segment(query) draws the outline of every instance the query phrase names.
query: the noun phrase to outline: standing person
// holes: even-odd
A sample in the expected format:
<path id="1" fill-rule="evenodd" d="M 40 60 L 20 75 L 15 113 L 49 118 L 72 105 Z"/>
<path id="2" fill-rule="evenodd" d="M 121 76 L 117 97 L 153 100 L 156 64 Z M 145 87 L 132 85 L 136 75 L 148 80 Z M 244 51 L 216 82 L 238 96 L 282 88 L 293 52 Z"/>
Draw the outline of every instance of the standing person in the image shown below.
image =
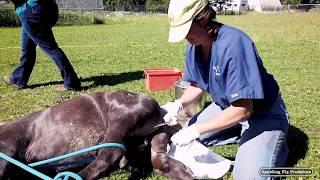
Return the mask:
<path id="1" fill-rule="evenodd" d="M 17 66 L 11 75 L 6 75 L 2 78 L 7 84 L 12 85 L 19 89 L 26 87 L 35 63 L 36 57 L 36 46 L 38 45 L 46 54 L 50 56 L 58 68 L 64 81 L 64 86 L 59 86 L 54 90 L 61 92 L 72 90 L 79 90 L 81 85 L 80 81 L 78 77 L 64 52 L 59 48 L 56 42 L 51 28 L 55 25 L 58 19 L 58 7 L 54 0 L 12 0 L 15 6 L 17 15 L 18 15 L 22 25 L 21 42 L 21 53 L 20 65 Z"/>
<path id="2" fill-rule="evenodd" d="M 185 145 L 196 139 L 205 145 L 211 145 L 224 144 L 237 141 L 234 131 L 239 125 L 241 129 L 241 136 L 238 140 L 240 145 L 236 154 L 233 172 L 234 179 L 239 180 L 267 179 L 271 178 L 259 175 L 259 169 L 277 167 L 285 164 L 288 153 L 286 138 L 288 127 L 288 114 L 284 103 L 280 95 L 279 87 L 275 79 L 266 70 L 252 40 L 243 32 L 235 28 L 215 22 L 216 13 L 209 5 L 207 0 L 170 0 L 168 15 L 170 23 L 169 42 L 176 42 L 186 39 L 188 43 L 186 50 L 186 60 L 184 72 L 184 79 L 194 84 L 187 88 L 181 98 L 173 102 L 168 103 L 161 107 L 168 112 L 163 119 L 170 124 L 175 124 L 179 110 L 197 100 L 206 90 L 212 97 L 214 102 L 201 112 L 198 116 L 194 116 L 189 122 L 187 126 L 172 136 L 171 141 L 175 144 L 181 146 Z"/>

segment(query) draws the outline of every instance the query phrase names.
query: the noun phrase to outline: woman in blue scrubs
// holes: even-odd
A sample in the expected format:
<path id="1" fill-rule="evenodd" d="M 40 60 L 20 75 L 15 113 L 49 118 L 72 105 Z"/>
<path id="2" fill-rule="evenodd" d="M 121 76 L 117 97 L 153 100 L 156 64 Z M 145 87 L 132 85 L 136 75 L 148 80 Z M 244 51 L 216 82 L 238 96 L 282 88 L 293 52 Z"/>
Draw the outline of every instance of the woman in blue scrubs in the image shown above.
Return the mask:
<path id="1" fill-rule="evenodd" d="M 56 23 L 58 19 L 58 7 L 54 0 L 12 0 L 16 8 L 16 12 L 22 25 L 21 42 L 21 56 L 20 63 L 14 70 L 11 75 L 7 75 L 3 76 L 3 80 L 8 84 L 20 89 L 26 87 L 35 64 L 36 56 L 36 46 L 39 46 L 54 62 L 58 68 L 62 77 L 64 80 L 64 86 L 58 86 L 55 90 L 59 92 L 62 92 L 70 90 L 79 90 L 81 86 L 80 80 L 77 75 L 64 52 L 59 48 L 53 35 L 52 28 Z"/>
<path id="2" fill-rule="evenodd" d="M 191 82 L 192 86 L 187 88 L 181 98 L 174 102 L 170 102 L 161 107 L 168 111 L 164 118 L 169 124 L 175 124 L 178 112 L 183 108 L 194 102 L 206 91 L 212 96 L 214 102 L 199 114 L 190 120 L 188 125 L 170 138 L 174 144 L 183 146 L 196 139 L 206 145 L 218 145 L 236 142 L 240 144 L 236 156 L 233 172 L 233 176 L 235 180 L 269 179 L 270 177 L 259 174 L 260 168 L 269 168 L 283 166 L 286 161 L 288 153 L 286 138 L 288 127 L 288 113 L 281 97 L 279 87 L 275 79 L 266 70 L 252 40 L 243 32 L 235 28 L 214 21 L 216 13 L 210 6 L 207 0 L 170 0 L 168 15 L 170 23 L 169 42 L 176 42 L 186 39 L 188 43 L 186 50 L 186 59 L 184 80 Z M 239 136 L 233 133 L 240 128 Z"/>

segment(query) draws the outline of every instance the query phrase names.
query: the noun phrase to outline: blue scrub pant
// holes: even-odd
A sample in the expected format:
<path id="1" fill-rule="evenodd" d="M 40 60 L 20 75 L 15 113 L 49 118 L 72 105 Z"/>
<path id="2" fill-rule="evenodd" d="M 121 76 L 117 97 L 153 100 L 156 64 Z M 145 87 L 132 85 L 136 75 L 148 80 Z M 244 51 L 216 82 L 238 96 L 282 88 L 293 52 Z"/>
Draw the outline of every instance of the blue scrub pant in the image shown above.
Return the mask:
<path id="1" fill-rule="evenodd" d="M 75 89 L 80 88 L 80 81 L 77 76 L 74 70 L 67 57 L 64 53 L 58 46 L 56 42 L 51 28 L 55 25 L 58 19 L 58 8 L 56 4 L 49 1 L 42 1 L 46 3 L 41 3 L 32 8 L 28 5 L 26 5 L 26 10 L 21 12 L 19 16 L 22 25 L 21 44 L 21 49 L 22 53 L 21 56 L 20 63 L 12 73 L 12 79 L 13 83 L 20 87 L 23 87 L 27 85 L 29 78 L 35 64 L 36 56 L 36 46 L 38 45 L 54 62 L 58 68 L 64 81 L 64 86 L 67 88 L 71 88 Z"/>
<path id="2" fill-rule="evenodd" d="M 233 172 L 233 176 L 235 180 L 250 180 L 271 179 L 271 177 L 264 177 L 259 175 L 259 169 L 263 167 L 277 167 L 285 165 L 287 159 L 288 153 L 287 141 L 286 137 L 289 125 L 288 114 L 284 103 L 280 95 L 279 96 L 276 101 L 270 109 L 266 112 L 254 115 L 247 121 L 242 122 L 234 127 L 220 131 L 206 133 L 200 136 L 200 142 L 208 146 L 213 146 L 232 143 L 239 143 L 240 145 L 236 154 Z M 214 103 L 212 104 L 202 111 L 199 115 L 195 116 L 189 121 L 189 126 L 195 122 L 204 121 L 211 117 L 211 118 L 222 111 L 220 107 Z"/>

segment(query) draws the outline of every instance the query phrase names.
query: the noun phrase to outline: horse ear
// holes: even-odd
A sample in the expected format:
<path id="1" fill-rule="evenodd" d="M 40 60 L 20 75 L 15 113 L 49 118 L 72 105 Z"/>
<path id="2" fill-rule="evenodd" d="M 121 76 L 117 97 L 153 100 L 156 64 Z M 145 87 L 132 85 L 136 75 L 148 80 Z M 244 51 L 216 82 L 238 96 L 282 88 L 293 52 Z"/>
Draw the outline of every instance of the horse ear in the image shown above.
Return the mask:
<path id="1" fill-rule="evenodd" d="M 161 108 L 160 109 L 160 115 L 163 120 L 163 117 L 168 113 L 165 109 Z"/>

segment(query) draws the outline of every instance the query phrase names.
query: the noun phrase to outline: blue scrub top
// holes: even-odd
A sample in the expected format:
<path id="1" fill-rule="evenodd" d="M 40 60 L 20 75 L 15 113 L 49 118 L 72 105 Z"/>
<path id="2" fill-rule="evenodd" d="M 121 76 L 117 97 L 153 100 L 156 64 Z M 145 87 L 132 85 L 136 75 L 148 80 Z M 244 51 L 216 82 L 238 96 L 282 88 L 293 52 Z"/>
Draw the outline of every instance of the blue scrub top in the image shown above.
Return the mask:
<path id="1" fill-rule="evenodd" d="M 186 50 L 186 62 L 184 72 L 184 80 L 197 84 L 202 89 L 210 93 L 215 103 L 224 109 L 230 106 L 232 102 L 241 99 L 249 99 L 253 100 L 253 112 L 262 111 L 271 106 L 278 96 L 279 92 L 279 87 L 272 75 L 268 74 L 264 67 L 261 59 L 253 42 L 246 34 L 239 30 L 226 25 L 222 25 L 218 33 L 217 39 L 213 43 L 209 60 L 204 60 L 199 54 L 200 47 L 192 44 L 188 44 Z"/>

